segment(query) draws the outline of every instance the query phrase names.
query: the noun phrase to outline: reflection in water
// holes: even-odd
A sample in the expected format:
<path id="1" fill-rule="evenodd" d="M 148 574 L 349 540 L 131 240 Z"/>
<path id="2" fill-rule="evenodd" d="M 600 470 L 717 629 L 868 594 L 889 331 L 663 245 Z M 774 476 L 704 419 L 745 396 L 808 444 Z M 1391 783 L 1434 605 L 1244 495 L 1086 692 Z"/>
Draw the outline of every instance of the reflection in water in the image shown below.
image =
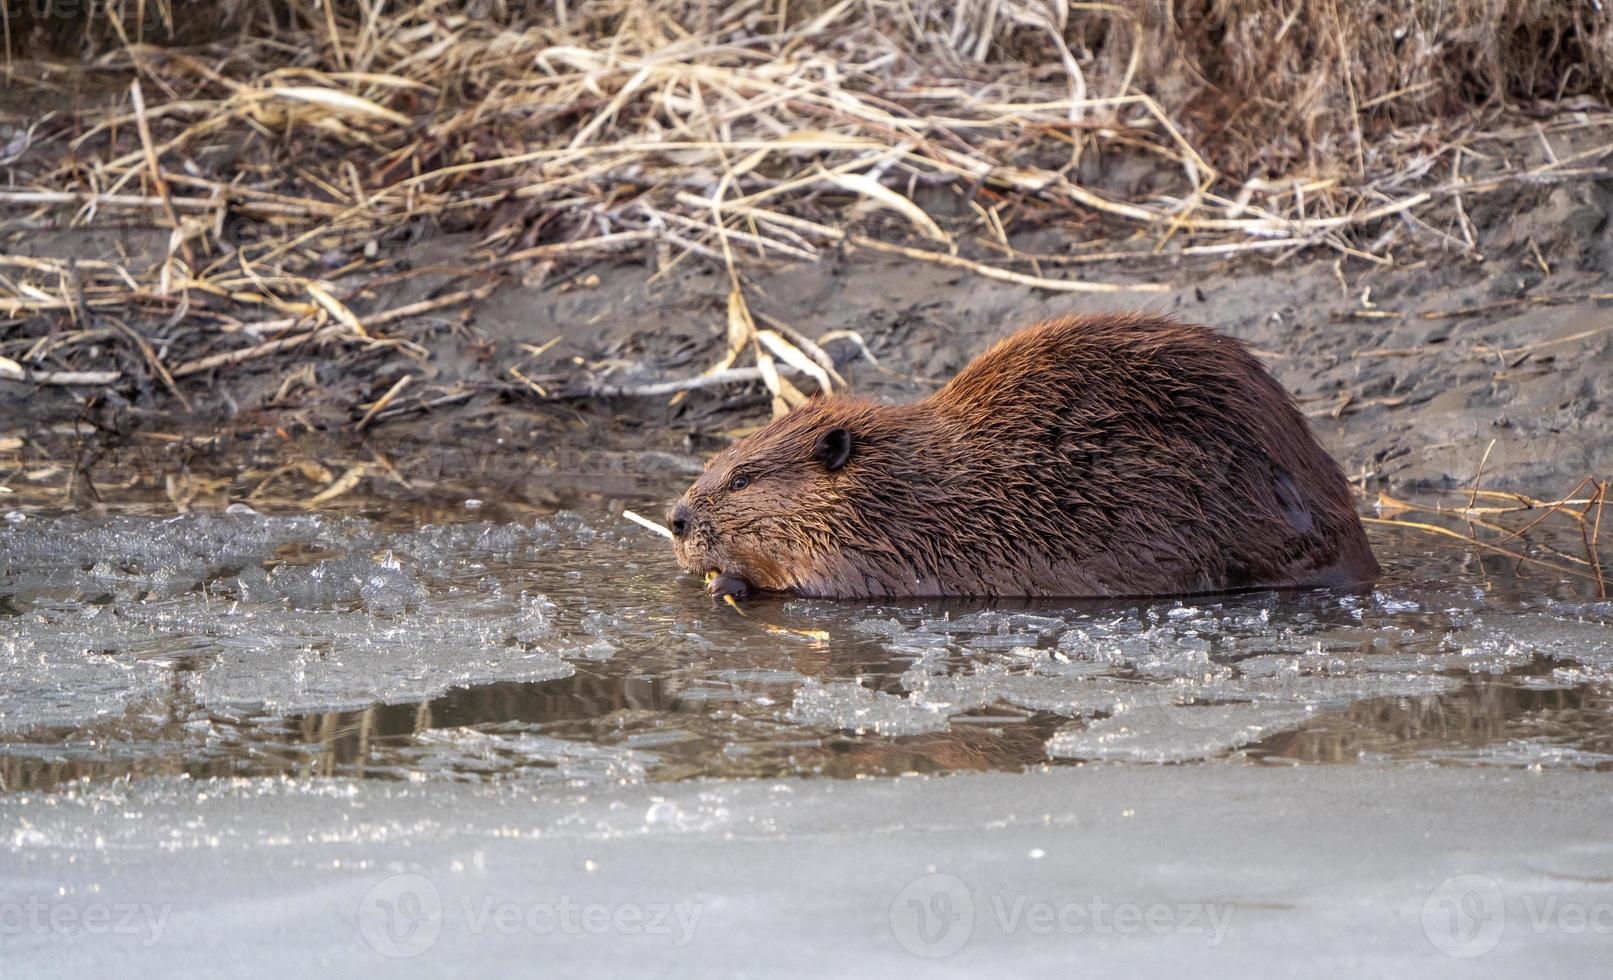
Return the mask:
<path id="1" fill-rule="evenodd" d="M 653 541 L 606 519 L 391 530 L 362 520 L 301 518 L 26 520 L 0 532 L 0 782 L 6 790 L 48 789 L 84 779 L 290 775 L 399 779 L 674 780 L 701 777 L 929 773 L 1112 761 L 1310 763 L 1405 761 L 1458 765 L 1613 767 L 1613 607 L 1585 598 L 1579 582 L 1414 539 L 1374 535 L 1391 577 L 1368 593 L 1272 593 L 1128 603 L 768 602 L 752 610 L 762 620 L 829 630 L 828 644 L 777 636 L 712 604 Z"/>
<path id="2" fill-rule="evenodd" d="M 1518 685 L 1519 677 L 1468 677 L 1456 693 L 1416 698 L 1368 699 L 1325 714 L 1295 730 L 1267 738 L 1249 748 L 1249 755 L 1259 759 L 1327 762 L 1432 759 L 1453 763 L 1508 765 L 1576 761 L 1599 770 L 1613 771 L 1613 687 L 1596 687 L 1537 689 Z"/>

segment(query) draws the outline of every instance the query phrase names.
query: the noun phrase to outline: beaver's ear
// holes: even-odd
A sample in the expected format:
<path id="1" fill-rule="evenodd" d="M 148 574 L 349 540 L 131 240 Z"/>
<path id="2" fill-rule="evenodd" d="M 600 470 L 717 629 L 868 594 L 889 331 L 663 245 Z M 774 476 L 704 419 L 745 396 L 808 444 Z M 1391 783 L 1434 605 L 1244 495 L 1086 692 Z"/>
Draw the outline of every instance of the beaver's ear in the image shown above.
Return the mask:
<path id="1" fill-rule="evenodd" d="M 844 427 L 836 427 L 825 432 L 818 437 L 813 448 L 812 457 L 826 469 L 832 471 L 841 468 L 849 460 L 853 447 L 853 439 L 851 431 Z"/>

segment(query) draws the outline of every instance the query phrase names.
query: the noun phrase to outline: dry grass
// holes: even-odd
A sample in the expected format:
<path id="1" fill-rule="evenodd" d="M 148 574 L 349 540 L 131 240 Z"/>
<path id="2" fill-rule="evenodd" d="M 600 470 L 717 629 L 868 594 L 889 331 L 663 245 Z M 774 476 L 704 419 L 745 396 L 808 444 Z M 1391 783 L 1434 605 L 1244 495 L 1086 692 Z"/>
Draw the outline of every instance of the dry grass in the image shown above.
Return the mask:
<path id="1" fill-rule="evenodd" d="M 1157 96 L 1190 119 L 1218 161 L 1235 173 L 1276 175 L 1294 171 L 1359 179 L 1384 169 L 1378 141 L 1390 131 L 1445 120 L 1479 105 L 1557 103 L 1581 96 L 1603 99 L 1613 87 L 1613 19 L 1595 4 L 1540 0 L 1489 0 L 1386 2 L 1371 0 L 1182 0 L 1145 5 L 1151 53 L 1143 72 L 1172 80 Z"/>
<path id="2" fill-rule="evenodd" d="M 1367 522 L 1463 540 L 1478 550 L 1513 558 L 1520 567 L 1527 565 L 1594 583 L 1600 599 L 1608 598 L 1608 576 L 1601 559 L 1600 529 L 1612 481 L 1586 476 L 1565 496 L 1555 500 L 1540 500 L 1520 493 L 1479 489 L 1483 460 L 1471 490 L 1451 488 L 1448 493 L 1467 496 L 1464 503 L 1452 506 L 1442 502 L 1418 503 L 1379 493 L 1377 503 L 1381 518 L 1366 518 Z M 1582 556 L 1541 543 L 1528 544 L 1527 535 L 1554 517 L 1565 518 L 1579 531 Z M 1408 513 L 1422 513 L 1461 523 L 1461 529 L 1404 518 Z M 1529 546 L 1532 554 L 1521 550 Z"/>
<path id="3" fill-rule="evenodd" d="M 58 108 L 8 114 L 1 154 L 8 233 L 71 225 L 149 225 L 168 234 L 161 256 L 76 259 L 0 254 L 0 376 L 50 385 L 141 384 L 187 406 L 187 385 L 262 359 L 334 346 L 425 359 L 407 325 L 481 299 L 511 269 L 535 285 L 578 256 L 633 249 L 668 274 L 687 262 L 718 263 L 731 279 L 727 350 L 705 378 L 760 377 L 781 411 L 805 397 L 785 375 L 838 384 L 811 340 L 757 324 L 746 301 L 745 271 L 759 264 L 816 260 L 826 249 L 877 250 L 1037 288 L 1072 291 L 1160 289 L 1130 272 L 1124 260 L 1165 250 L 1201 255 L 1324 247 L 1386 263 L 1396 242 L 1430 225 L 1432 213 L 1513 181 L 1549 182 L 1606 173 L 1607 146 L 1525 167 L 1481 155 L 1482 180 L 1462 174 L 1464 152 L 1482 129 L 1543 106 L 1556 112 L 1526 135 L 1609 125 L 1599 102 L 1613 79 L 1613 28 L 1592 5 L 1505 0 L 1469 3 L 1293 0 L 1090 3 L 978 0 L 946 5 L 905 0 L 600 0 L 596 2 L 272 0 L 179 4 L 166 0 L 114 0 L 89 17 L 52 17 L 53 0 L 35 0 L 4 22 L 10 88 Z M 423 272 L 398 260 L 404 244 L 439 230 L 472 231 L 481 239 L 459 268 L 470 281 L 455 292 L 404 308 L 377 308 L 377 286 Z M 1083 254 L 1032 257 L 1012 245 L 1018 226 L 1085 220 Z M 1102 187 L 1093 160 L 1127 154 L 1154 157 L 1168 178 L 1143 193 Z M 396 387 L 363 424 L 443 392 Z M 1049 273 L 1112 264 L 1104 278 Z M 543 387 L 519 375 L 510 382 L 545 397 Z"/>

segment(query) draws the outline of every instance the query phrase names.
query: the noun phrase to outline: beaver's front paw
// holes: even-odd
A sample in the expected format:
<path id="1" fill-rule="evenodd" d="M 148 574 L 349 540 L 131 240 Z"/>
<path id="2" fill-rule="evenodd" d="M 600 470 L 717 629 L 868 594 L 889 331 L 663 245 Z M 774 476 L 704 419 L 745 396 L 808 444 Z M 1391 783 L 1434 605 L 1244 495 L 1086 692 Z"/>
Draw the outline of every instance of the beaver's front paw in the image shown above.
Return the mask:
<path id="1" fill-rule="evenodd" d="M 730 596 L 737 600 L 742 599 L 749 595 L 752 590 L 751 584 L 743 577 L 730 573 L 724 572 L 715 575 L 708 580 L 707 587 L 710 594 L 715 598 L 721 599 Z"/>

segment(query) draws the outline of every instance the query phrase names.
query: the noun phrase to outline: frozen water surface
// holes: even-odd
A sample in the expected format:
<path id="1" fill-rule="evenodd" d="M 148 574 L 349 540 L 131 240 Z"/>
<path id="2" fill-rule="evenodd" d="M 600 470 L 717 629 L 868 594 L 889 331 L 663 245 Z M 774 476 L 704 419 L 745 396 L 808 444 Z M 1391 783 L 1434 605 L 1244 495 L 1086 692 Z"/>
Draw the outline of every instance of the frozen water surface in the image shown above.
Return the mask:
<path id="1" fill-rule="evenodd" d="M 620 519 L 564 513 L 532 523 L 399 526 L 354 518 L 241 514 L 165 518 L 14 515 L 0 526 L 0 772 L 10 791 L 133 775 L 334 775 L 391 779 L 501 779 L 527 773 L 579 783 L 743 776 L 900 774 L 1093 762 L 1190 763 L 1416 761 L 1460 765 L 1586 768 L 1613 766 L 1613 605 L 1593 600 L 1577 581 L 1546 578 L 1460 550 L 1405 551 L 1405 537 L 1377 543 L 1392 573 L 1372 590 L 1113 602 L 754 602 L 749 620 L 713 603 L 676 568 L 663 543 Z M 826 643 L 768 629 L 767 625 L 827 630 Z"/>
<path id="2" fill-rule="evenodd" d="M 1390 574 L 1372 590 L 1115 602 L 751 602 L 741 618 L 678 573 L 664 542 L 604 513 L 514 524 L 412 525 L 323 516 L 78 517 L 12 513 L 0 526 L 0 937 L 5 976 L 184 975 L 202 971 L 405 976 L 508 973 L 539 964 L 555 975 L 908 975 L 1067 975 L 1073 962 L 1113 975 L 1471 974 L 1596 973 L 1613 939 L 1613 851 L 1605 807 L 1613 763 L 1613 611 L 1576 580 L 1403 536 L 1375 539 Z M 825 642 L 770 628 L 825 630 Z"/>

